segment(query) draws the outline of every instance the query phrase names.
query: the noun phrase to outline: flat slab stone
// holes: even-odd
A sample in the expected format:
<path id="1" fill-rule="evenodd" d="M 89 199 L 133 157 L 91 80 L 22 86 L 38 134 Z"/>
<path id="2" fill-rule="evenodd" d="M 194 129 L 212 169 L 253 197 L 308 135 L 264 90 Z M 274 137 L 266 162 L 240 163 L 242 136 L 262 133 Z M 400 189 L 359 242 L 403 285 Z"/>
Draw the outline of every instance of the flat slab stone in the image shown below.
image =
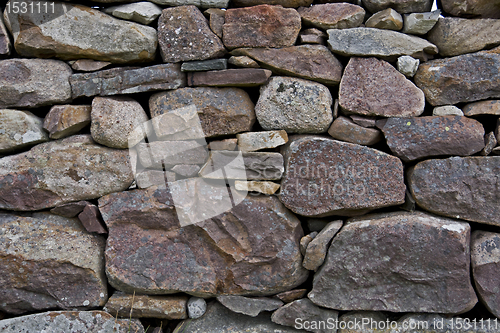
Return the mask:
<path id="1" fill-rule="evenodd" d="M 367 146 L 375 144 L 381 140 L 382 136 L 381 132 L 377 129 L 373 128 L 368 128 L 358 125 L 348 118 L 342 116 L 338 116 L 334 121 L 328 131 L 328 133 L 335 139 L 361 145 L 365 145 Z"/>
<path id="2" fill-rule="evenodd" d="M 0 153 L 10 153 L 20 149 L 32 146 L 36 144 L 48 141 L 49 137 L 42 127 L 43 123 L 42 119 L 27 111 L 23 111 L 7 109 L 0 109 Z"/>
<path id="3" fill-rule="evenodd" d="M 148 1 L 143 1 L 134 3 L 115 6 L 109 7 L 104 10 L 105 13 L 110 14 L 118 18 L 129 20 L 143 24 L 148 25 L 160 16 L 162 11 L 162 8 Z"/>
<path id="4" fill-rule="evenodd" d="M 9 56 L 12 50 L 12 46 L 9 35 L 5 26 L 3 22 L 3 16 L 2 18 L 0 14 L 0 57 L 4 57 Z"/>
<path id="5" fill-rule="evenodd" d="M 302 30 L 299 35 L 299 40 L 300 44 L 315 44 L 326 45 L 326 39 L 328 36 L 325 32 L 319 29 L 313 28 L 307 28 L 309 29 Z"/>
<path id="6" fill-rule="evenodd" d="M 247 56 L 231 56 L 228 60 L 229 64 L 237 67 L 250 68 L 260 68 L 259 64 L 254 60 L 251 58 Z"/>
<path id="7" fill-rule="evenodd" d="M 295 290 L 290 290 L 276 295 L 277 298 L 281 300 L 285 303 L 290 303 L 294 301 L 302 298 L 306 295 L 307 291 L 307 289 L 293 289 Z"/>
<path id="8" fill-rule="evenodd" d="M 164 296 L 127 294 L 119 291 L 117 291 L 109 298 L 103 310 L 109 313 L 114 317 L 129 318 L 154 318 L 172 320 L 187 318 L 187 306 L 188 296 L 183 295 L 179 296 Z"/>
<path id="9" fill-rule="evenodd" d="M 468 104 L 464 106 L 463 111 L 466 116 L 485 115 L 496 115 L 500 116 L 500 100 L 489 100 L 485 101 L 481 101 Z"/>
<path id="10" fill-rule="evenodd" d="M 72 69 L 76 71 L 89 72 L 100 70 L 112 64 L 111 62 L 99 61 L 88 59 L 81 59 L 74 61 L 70 61 L 69 64 L 71 64 Z"/>
<path id="11" fill-rule="evenodd" d="M 227 59 L 210 59 L 212 60 L 194 61 L 186 62 L 182 63 L 181 67 L 181 71 L 186 72 L 206 71 L 215 70 L 222 70 L 227 69 Z"/>
<path id="12" fill-rule="evenodd" d="M 405 14 L 403 17 L 403 23 L 404 23 L 402 32 L 407 34 L 424 35 L 430 31 L 435 25 L 437 23 L 441 13 L 440 9 L 435 11 L 423 13 L 417 13 Z"/>
<path id="13" fill-rule="evenodd" d="M 402 14 L 406 13 L 421 12 L 427 12 L 431 9 L 433 2 L 432 0 L 363 0 L 363 4 L 370 12 L 375 13 L 390 7 Z"/>
<path id="14" fill-rule="evenodd" d="M 211 150 L 235 150 L 237 147 L 237 139 L 224 139 L 222 140 L 212 141 L 208 144 L 208 148 Z"/>
<path id="15" fill-rule="evenodd" d="M 267 82 L 272 73 L 271 71 L 263 69 L 251 68 L 242 68 L 240 69 L 231 69 L 215 71 L 201 72 L 192 72 L 188 73 L 187 78 L 188 86 L 201 86 L 224 87 L 254 87 L 262 85 Z"/>
<path id="16" fill-rule="evenodd" d="M 240 181 L 236 180 L 235 183 L 235 189 L 240 191 L 255 192 L 261 193 L 269 195 L 275 194 L 280 187 L 280 185 L 276 183 L 268 181 Z"/>
<path id="17" fill-rule="evenodd" d="M 359 27 L 363 23 L 366 12 L 362 7 L 347 3 L 340 3 L 316 4 L 312 6 L 304 7 L 300 7 L 298 10 L 304 25 L 326 30 L 329 29 L 343 29 Z"/>
<path id="18" fill-rule="evenodd" d="M 448 106 L 443 106 L 435 107 L 434 106 L 432 115 L 435 116 L 446 116 L 453 115 L 460 116 L 464 116 L 464 115 L 463 111 L 459 108 L 455 106 L 451 105 L 446 105 Z"/>
<path id="19" fill-rule="evenodd" d="M 370 311 L 463 313 L 473 308 L 477 301 L 469 276 L 469 258 L 470 228 L 469 224 L 420 212 L 394 212 L 369 215 L 351 219 L 333 239 L 325 263 L 315 275 L 312 291 L 307 295 L 316 305 L 341 310 L 366 310 Z"/>
<path id="20" fill-rule="evenodd" d="M 499 9 L 500 1 L 498 0 L 442 0 L 441 5 L 444 11 L 455 16 L 479 16 L 485 18 L 500 18 L 500 7 Z"/>
<path id="21" fill-rule="evenodd" d="M 255 151 L 263 149 L 274 148 L 286 144 L 288 141 L 288 136 L 285 130 L 278 131 L 249 132 L 240 134 L 237 134 L 238 146 L 239 150 L 246 152 Z"/>
<path id="22" fill-rule="evenodd" d="M 408 182 L 411 193 L 418 205 L 428 211 L 441 215 L 476 222 L 494 225 L 500 225 L 499 205 L 500 193 L 498 185 L 498 175 L 500 171 L 500 155 L 491 157 L 453 157 L 446 159 L 429 160 L 418 163 L 408 174 Z"/>
<path id="23" fill-rule="evenodd" d="M 194 5 L 201 8 L 227 8 L 230 0 L 152 0 L 154 3 L 165 6 L 175 6 Z"/>
<path id="24" fill-rule="evenodd" d="M 279 308 L 284 304 L 282 301 L 275 299 L 263 297 L 249 297 L 230 295 L 224 296 L 218 296 L 217 299 L 219 302 L 229 309 L 234 312 L 243 314 L 249 316 L 254 317 L 258 316 L 260 312 L 267 311 L 273 311 Z"/>
<path id="25" fill-rule="evenodd" d="M 281 185 L 280 200 L 292 211 L 303 216 L 320 217 L 332 215 L 350 215 L 363 213 L 370 210 L 404 203 L 405 189 L 403 178 L 403 167 L 401 162 L 398 158 L 371 148 L 317 136 L 298 136 L 291 137 L 289 142 L 282 150 L 285 160 L 285 172 Z"/>
<path id="26" fill-rule="evenodd" d="M 43 124 L 43 128 L 47 130 L 51 139 L 58 139 L 72 135 L 77 133 L 91 123 L 91 105 L 54 105 L 45 117 Z"/>

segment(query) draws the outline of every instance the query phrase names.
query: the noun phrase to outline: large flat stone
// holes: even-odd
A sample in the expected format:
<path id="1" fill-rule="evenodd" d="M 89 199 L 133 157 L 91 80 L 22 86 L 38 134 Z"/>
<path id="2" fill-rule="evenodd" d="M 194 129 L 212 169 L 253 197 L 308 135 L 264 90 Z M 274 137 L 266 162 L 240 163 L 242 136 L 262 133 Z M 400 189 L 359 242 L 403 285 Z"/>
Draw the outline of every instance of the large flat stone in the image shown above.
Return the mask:
<path id="1" fill-rule="evenodd" d="M 237 134 L 238 146 L 239 150 L 246 152 L 255 151 L 265 149 L 274 148 L 283 145 L 288 141 L 288 137 L 286 131 L 280 130 L 282 131 L 274 131 L 252 132 Z"/>
<path id="2" fill-rule="evenodd" d="M 441 0 L 441 5 L 444 11 L 454 16 L 465 16 L 463 17 L 473 16 L 473 17 L 477 16 L 485 18 L 500 18 L 500 0 Z"/>
<path id="3" fill-rule="evenodd" d="M 433 2 L 432 0 L 362 0 L 363 4 L 370 12 L 375 13 L 379 11 L 383 10 L 387 8 L 392 8 L 401 13 L 426 12 L 430 11 L 432 6 Z"/>
<path id="4" fill-rule="evenodd" d="M 316 305 L 341 310 L 355 310 L 407 312 L 463 313 L 473 308 L 477 301 L 469 276 L 470 255 L 470 226 L 466 223 L 439 217 L 420 212 L 392 212 L 372 215 L 351 219 L 333 239 L 325 263 L 316 273 L 312 291 L 307 295 Z"/>
<path id="5" fill-rule="evenodd" d="M 47 130 L 51 139 L 58 139 L 75 134 L 85 127 L 90 124 L 91 118 L 91 105 L 54 105 L 45 117 L 43 124 L 43 128 Z"/>
<path id="6" fill-rule="evenodd" d="M 43 129 L 42 119 L 27 111 L 23 111 L 7 109 L 0 109 L 0 154 L 9 153 L 47 141 L 49 138 L 47 134 Z"/>
<path id="7" fill-rule="evenodd" d="M 312 6 L 299 8 L 298 11 L 304 24 L 310 26 L 325 30 L 330 29 L 343 29 L 359 27 L 363 23 L 366 12 L 363 7 L 343 2 L 341 3 L 337 3 L 317 4 Z"/>
<path id="8" fill-rule="evenodd" d="M 12 46 L 9 35 L 5 26 L 3 22 L 3 18 L 1 14 L 0 17 L 0 57 L 5 57 L 10 55 L 12 48 Z"/>
<path id="9" fill-rule="evenodd" d="M 487 115 L 493 115 L 500 116 L 500 100 L 488 100 L 484 101 L 481 101 L 468 104 L 464 106 L 463 111 L 466 116 Z"/>
<path id="10" fill-rule="evenodd" d="M 137 295 L 131 294 L 127 294 L 117 291 L 109 298 L 105 306 L 104 310 L 115 317 L 130 318 L 153 318 L 173 320 L 187 318 L 187 304 L 188 298 L 186 295 L 170 296 Z"/>

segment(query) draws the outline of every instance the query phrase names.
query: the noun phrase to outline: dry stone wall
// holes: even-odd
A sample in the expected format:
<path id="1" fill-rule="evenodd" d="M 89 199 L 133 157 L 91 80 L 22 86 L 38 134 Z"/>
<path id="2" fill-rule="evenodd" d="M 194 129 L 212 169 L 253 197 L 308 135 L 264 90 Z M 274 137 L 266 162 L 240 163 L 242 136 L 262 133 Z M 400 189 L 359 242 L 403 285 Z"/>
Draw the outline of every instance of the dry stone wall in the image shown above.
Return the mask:
<path id="1" fill-rule="evenodd" d="M 9 1 L 0 5 L 3 14 L 0 20 L 0 332 L 307 332 L 500 332 L 500 305 L 500 0 L 441 0 L 433 12 L 431 0 L 173 0 Z"/>

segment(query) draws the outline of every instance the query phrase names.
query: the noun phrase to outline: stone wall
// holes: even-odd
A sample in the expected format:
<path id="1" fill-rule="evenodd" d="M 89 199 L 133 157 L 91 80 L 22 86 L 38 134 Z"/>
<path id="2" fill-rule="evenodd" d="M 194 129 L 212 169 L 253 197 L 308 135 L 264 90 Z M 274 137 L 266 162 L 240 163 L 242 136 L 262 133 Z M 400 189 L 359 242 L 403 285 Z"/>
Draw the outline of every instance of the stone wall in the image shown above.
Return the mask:
<path id="1" fill-rule="evenodd" d="M 440 10 L 431 11 L 431 0 L 353 0 L 348 3 L 326 0 L 152 0 L 148 2 L 108 0 L 52 2 L 12 0 L 1 8 L 4 14 L 0 26 L 0 288 L 0 332 L 300 332 L 499 332 L 500 311 L 500 155 L 500 0 L 440 0 Z"/>

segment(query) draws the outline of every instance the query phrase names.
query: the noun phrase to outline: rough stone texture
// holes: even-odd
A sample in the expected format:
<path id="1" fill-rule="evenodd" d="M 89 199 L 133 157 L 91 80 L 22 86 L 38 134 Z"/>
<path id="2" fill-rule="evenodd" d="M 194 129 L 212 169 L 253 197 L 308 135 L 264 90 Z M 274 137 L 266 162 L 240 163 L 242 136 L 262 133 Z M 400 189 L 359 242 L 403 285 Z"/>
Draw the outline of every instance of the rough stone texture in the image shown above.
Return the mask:
<path id="1" fill-rule="evenodd" d="M 263 149 L 274 148 L 286 144 L 288 141 L 288 136 L 285 130 L 281 130 L 277 131 L 253 132 L 249 132 L 241 134 L 236 135 L 238 142 L 238 147 L 240 151 L 247 152 L 255 151 Z"/>
<path id="2" fill-rule="evenodd" d="M 434 107 L 432 115 L 435 116 L 447 116 L 451 115 L 460 116 L 464 116 L 464 114 L 462 110 L 455 106 L 451 105 L 445 105 L 447 106 Z"/>
<path id="3" fill-rule="evenodd" d="M 359 27 L 363 22 L 365 15 L 365 11 L 362 7 L 347 3 L 329 3 L 325 4 L 318 4 L 308 7 L 302 7 L 298 9 L 301 18 L 304 25 L 326 30 L 329 29 L 345 29 Z"/>
<path id="4" fill-rule="evenodd" d="M 289 303 L 304 297 L 307 293 L 307 289 L 294 289 L 296 290 L 292 290 L 281 293 L 276 295 L 276 297 L 285 303 Z"/>
<path id="5" fill-rule="evenodd" d="M 198 297 L 192 297 L 188 300 L 187 305 L 187 310 L 189 318 L 196 319 L 201 317 L 205 314 L 207 307 L 206 301 L 202 298 Z"/>
<path id="6" fill-rule="evenodd" d="M 327 37 L 326 33 L 322 33 L 325 35 L 320 35 L 312 33 L 308 33 L 307 30 L 318 30 L 314 28 L 312 28 L 301 32 L 299 36 L 299 43 L 302 44 L 316 44 L 325 45 L 326 43 L 326 37 Z"/>
<path id="7" fill-rule="evenodd" d="M 287 8 L 295 8 L 303 6 L 310 6 L 313 1 L 311 0 L 234 0 L 230 3 L 237 7 L 247 7 L 265 4 L 272 5 L 280 5 Z"/>
<path id="8" fill-rule="evenodd" d="M 208 8 L 204 13 L 204 14 L 209 20 L 209 25 L 211 30 L 222 40 L 223 31 L 223 27 L 225 20 L 225 10 L 220 9 L 216 8 Z"/>
<path id="9" fill-rule="evenodd" d="M 350 324 L 352 329 L 346 328 L 341 328 L 337 330 L 337 333 L 378 333 L 382 332 L 387 333 L 397 333 L 395 332 L 387 332 L 383 329 L 379 329 L 379 322 L 386 322 L 387 318 L 388 317 L 381 312 L 369 311 L 352 311 L 343 314 L 339 317 L 339 321 L 344 321 L 348 326 L 350 322 Z M 358 326 L 359 327 L 354 326 L 356 322 L 361 323 L 364 321 L 368 320 L 368 323 L 377 323 L 371 327 L 370 325 Z M 424 333 L 430 333 L 429 331 Z"/>
<path id="10" fill-rule="evenodd" d="M 103 147 L 94 143 L 89 135 L 79 135 L 56 141 L 39 144 L 27 152 L 16 155 L 7 156 L 0 159 L 0 209 L 31 211 L 49 208 L 68 202 L 98 198 L 106 194 L 127 189 L 133 181 L 133 176 L 127 150 L 115 150 Z"/>
<path id="11" fill-rule="evenodd" d="M 283 302 L 279 300 L 263 297 L 247 297 L 241 296 L 227 295 L 225 296 L 218 296 L 217 299 L 219 302 L 229 309 L 234 312 L 243 314 L 248 316 L 255 317 L 259 315 L 263 311 L 273 311 L 277 309 L 283 305 Z"/>
<path id="12" fill-rule="evenodd" d="M 263 69 L 245 68 L 240 69 L 232 69 L 216 71 L 200 72 L 188 73 L 187 80 L 189 86 L 202 86 L 225 87 L 254 87 L 262 85 L 268 80 L 272 73 L 271 71 Z"/>
<path id="13" fill-rule="evenodd" d="M 441 0 L 441 5 L 444 11 L 455 16 L 479 16 L 485 18 L 500 18 L 500 0 Z"/>
<path id="14" fill-rule="evenodd" d="M 237 67 L 250 68 L 260 68 L 259 64 L 254 60 L 251 58 L 247 56 L 231 56 L 228 61 L 228 63 L 232 65 Z"/>
<path id="15" fill-rule="evenodd" d="M 14 14 L 13 10 L 6 18 L 6 25 L 14 36 L 14 46 L 18 54 L 24 57 L 33 57 L 46 58 L 55 57 L 65 60 L 79 59 L 83 58 L 120 63 L 129 63 L 146 62 L 154 60 L 158 42 L 157 38 L 156 29 L 139 24 L 114 18 L 95 9 L 83 6 L 63 3 L 58 3 L 55 7 L 54 13 L 50 12 L 46 15 L 41 15 L 36 11 L 29 10 L 26 14 Z"/>
<path id="16" fill-rule="evenodd" d="M 4 57 L 10 55 L 12 49 L 12 45 L 7 30 L 4 25 L 2 15 L 0 15 L 0 57 Z"/>
<path id="17" fill-rule="evenodd" d="M 190 5 L 194 5 L 201 8 L 227 8 L 230 0 L 152 0 L 154 3 L 165 6 L 177 6 Z"/>
<path id="18" fill-rule="evenodd" d="M 496 98 L 500 97 L 500 77 L 497 70 L 500 66 L 500 53 L 488 52 L 478 52 L 449 58 L 434 60 L 421 64 L 414 78 L 416 85 L 422 89 L 428 102 L 433 106 L 442 105 L 456 104 L 460 102 L 471 102 L 491 98 Z"/>
<path id="19" fill-rule="evenodd" d="M 498 143 L 494 132 L 489 132 L 489 133 L 485 135 L 484 140 L 485 146 L 481 152 L 480 151 L 480 155 L 485 156 L 489 155 L 497 144 Z"/>
<path id="20" fill-rule="evenodd" d="M 138 154 L 138 158 L 141 164 L 145 168 L 149 168 L 163 170 L 163 168 L 170 168 L 178 164 L 201 164 L 205 163 L 208 157 L 208 153 L 205 147 L 195 140 L 188 140 L 184 141 L 154 141 L 150 143 L 140 143 L 135 147 Z"/>
<path id="21" fill-rule="evenodd" d="M 171 63 L 183 61 L 204 60 L 223 56 L 226 52 L 224 46 L 221 41 L 211 30 L 206 19 L 197 7 L 191 5 L 189 6 L 183 6 L 167 8 L 163 10 L 158 22 L 158 38 L 160 46 L 161 55 L 164 62 Z"/>
<path id="22" fill-rule="evenodd" d="M 376 123 L 377 119 L 376 117 L 370 117 L 355 115 L 350 115 L 351 120 L 358 125 L 368 128 L 376 127 Z"/>
<path id="23" fill-rule="evenodd" d="M 100 70 L 112 64 L 111 62 L 99 61 L 97 61 L 89 59 L 81 59 L 77 60 L 68 62 L 71 64 L 72 69 L 76 71 L 89 72 Z"/>
<path id="24" fill-rule="evenodd" d="M 500 197 L 497 177 L 500 171 L 500 157 L 455 157 L 439 160 L 429 160 L 418 163 L 415 167 L 409 170 L 408 183 L 411 193 L 418 205 L 426 210 L 437 214 L 465 220 L 494 225 L 500 225 L 500 208 L 498 204 Z"/>
<path id="25" fill-rule="evenodd" d="M 78 216 L 78 218 L 84 227 L 87 232 L 94 232 L 100 234 L 107 234 L 107 231 L 105 227 L 100 213 L 98 207 L 92 204 L 90 204 L 85 206 L 83 210 Z"/>
<path id="26" fill-rule="evenodd" d="M 463 111 L 466 116 L 485 115 L 495 115 L 500 116 L 500 100 L 490 100 L 486 101 L 481 101 L 468 104 L 464 106 Z"/>
<path id="27" fill-rule="evenodd" d="M 438 20 L 441 13 L 440 9 L 435 11 L 424 13 L 417 13 L 405 14 L 403 18 L 403 23 L 404 23 L 402 32 L 407 34 L 424 35 L 430 31 L 434 27 Z"/>
<path id="28" fill-rule="evenodd" d="M 427 12 L 431 9 L 433 1 L 431 0 L 362 0 L 363 4 L 370 12 L 375 13 L 390 7 L 394 9 L 398 12 L 402 14 L 406 13 L 419 12 Z"/>
<path id="29" fill-rule="evenodd" d="M 301 26 L 301 21 L 300 16 L 295 9 L 269 5 L 265 4 L 251 7 L 227 9 L 225 16 L 225 22 L 223 26 L 223 41 L 225 46 L 230 49 L 242 47 L 264 47 L 279 48 L 293 46 L 298 36 Z"/>
<path id="30" fill-rule="evenodd" d="M 185 74 L 180 71 L 180 64 L 164 64 L 141 68 L 129 67 L 117 68 L 91 73 L 75 74 L 70 77 L 71 89 L 73 98 L 85 96 L 104 96 L 120 94 L 128 94 L 160 90 L 177 89 L 186 85 L 186 79 Z"/>
<path id="31" fill-rule="evenodd" d="M 223 135 L 229 135 L 251 130 L 255 120 L 254 105 L 249 96 L 244 90 L 236 88 L 185 88 L 167 92 L 161 92 L 150 97 L 149 106 L 152 118 L 159 118 L 159 126 L 163 132 L 172 132 L 172 136 L 164 136 L 175 140 L 189 139 L 193 137 L 193 127 L 185 127 L 182 123 L 170 131 L 171 124 L 174 124 L 173 120 L 161 121 L 164 119 L 170 119 L 164 116 L 180 108 L 186 107 L 194 104 L 198 113 L 199 119 L 205 137 L 210 138 Z M 179 124 L 179 120 L 174 123 Z"/>
<path id="32" fill-rule="evenodd" d="M 186 319 L 187 317 L 186 305 L 189 297 L 183 295 L 179 296 L 164 296 L 142 295 L 125 294 L 125 293 L 117 291 L 109 298 L 103 310 L 109 313 L 114 317 L 130 318 L 153 318 L 174 320 L 177 319 Z"/>
<path id="33" fill-rule="evenodd" d="M 290 209 L 296 213 L 305 216 L 317 217 L 333 215 L 347 215 L 363 213 L 367 210 L 402 204 L 404 200 L 405 186 L 403 180 L 403 167 L 400 159 L 374 149 L 317 136 L 298 136 L 292 138 L 282 151 L 285 158 L 285 172 L 281 185 L 280 200 Z"/>
<path id="34" fill-rule="evenodd" d="M 0 109 L 0 153 L 9 153 L 43 142 L 48 141 L 48 136 L 42 127 L 42 119 L 27 111 L 23 111 L 6 109 Z"/>
<path id="35" fill-rule="evenodd" d="M 166 184 L 167 180 L 167 175 L 168 171 L 158 170 L 147 170 L 135 173 L 135 179 L 137 188 L 144 189 L 153 186 Z M 175 179 L 175 174 L 174 177 L 169 179 Z M 173 175 L 168 175 L 171 177 Z"/>
<path id="36" fill-rule="evenodd" d="M 340 85 L 339 94 L 339 104 L 343 111 L 349 114 L 355 114 L 369 116 L 399 117 L 418 116 L 423 113 L 425 105 L 425 100 L 424 93 L 402 74 L 391 65 L 385 61 L 374 58 L 360 58 L 352 57 L 345 69 Z"/>
<path id="37" fill-rule="evenodd" d="M 227 69 L 227 59 L 211 59 L 213 60 L 194 61 L 188 62 L 184 62 L 181 67 L 181 71 L 186 72 L 206 71 L 213 70 L 222 70 Z"/>
<path id="38" fill-rule="evenodd" d="M 103 255 L 105 242 L 105 238 L 87 233 L 76 218 L 67 218 L 47 213 L 35 213 L 21 214 L 2 212 L 0 216 L 0 254 L 2 261 L 0 279 L 0 309 L 8 313 L 19 314 L 27 312 L 58 308 L 67 309 L 103 306 L 107 299 L 107 286 L 104 271 Z"/>
<path id="39" fill-rule="evenodd" d="M 91 122 L 91 105 L 54 105 L 45 117 L 43 124 L 43 128 L 49 132 L 49 137 L 52 139 L 58 139 L 72 135 L 77 133 Z"/>
<path id="40" fill-rule="evenodd" d="M 398 58 L 397 63 L 397 67 L 398 71 L 399 71 L 408 78 L 409 78 L 413 77 L 416 73 L 418 69 L 420 62 L 418 59 L 415 59 L 409 56 L 402 56 Z"/>
<path id="41" fill-rule="evenodd" d="M 469 278 L 470 234 L 470 226 L 466 223 L 439 217 L 420 212 L 392 212 L 372 215 L 351 219 L 335 237 L 332 242 L 325 263 L 315 275 L 313 289 L 307 296 L 317 305 L 340 310 L 359 310 L 405 312 L 463 313 L 473 308 L 477 300 Z"/>
<path id="42" fill-rule="evenodd" d="M 341 79 L 343 67 L 339 60 L 323 45 L 299 45 L 280 49 L 268 48 L 246 48 L 233 50 L 230 54 L 249 56 L 259 63 L 261 67 L 269 69 L 275 74 L 282 75 L 294 76 L 318 82 L 329 85 L 337 85 Z"/>
<path id="43" fill-rule="evenodd" d="M 389 118 L 381 128 L 389 147 L 394 154 L 406 162 L 427 157 L 444 155 L 467 156 L 471 155 L 480 151 L 484 148 L 484 129 L 481 123 L 471 118 L 456 116 L 429 116 L 427 117 L 401 118 Z"/>
<path id="44" fill-rule="evenodd" d="M 141 2 L 109 7 L 103 11 L 114 16 L 122 19 L 134 21 L 143 24 L 148 25 L 160 16 L 162 8 L 148 1 Z"/>
<path id="45" fill-rule="evenodd" d="M 174 166 L 171 170 L 182 177 L 193 177 L 197 175 L 200 169 L 200 165 L 184 164 L 179 164 Z"/>
<path id="46" fill-rule="evenodd" d="M 139 333 L 144 333 L 144 328 L 138 320 L 134 319 L 116 319 L 109 314 L 103 311 L 53 311 L 42 313 L 8 319 L 0 321 L 0 331 L 7 333 L 24 333 L 41 332 L 45 331 L 50 332 L 57 332 L 88 333 L 92 332 L 119 333 L 126 333 L 130 332 Z"/>
<path id="47" fill-rule="evenodd" d="M 72 202 L 65 204 L 59 205 L 55 207 L 50 210 L 51 213 L 65 217 L 75 217 L 82 212 L 84 208 L 88 205 L 91 205 L 91 203 L 87 201 L 79 201 L 77 202 Z"/>
<path id="48" fill-rule="evenodd" d="M 276 192 L 280 187 L 280 185 L 273 182 L 267 181 L 235 181 L 235 189 L 241 191 L 248 191 L 262 193 L 267 195 L 271 195 L 276 193 Z"/>
<path id="49" fill-rule="evenodd" d="M 300 250 L 302 255 L 305 255 L 307 247 L 309 244 L 314 238 L 318 233 L 319 232 L 311 232 L 311 233 L 301 238 L 300 243 Z"/>
<path id="50" fill-rule="evenodd" d="M 309 270 L 316 271 L 323 263 L 325 259 L 330 242 L 335 235 L 340 229 L 343 223 L 341 219 L 336 221 L 333 221 L 327 224 L 324 229 L 320 231 L 316 237 L 308 244 L 304 258 L 303 263 L 303 267 Z"/>
<path id="51" fill-rule="evenodd" d="M 237 146 L 237 139 L 225 139 L 223 140 L 217 141 L 213 141 L 209 143 L 208 148 L 211 150 L 235 150 Z"/>
<path id="52" fill-rule="evenodd" d="M 0 61 L 0 108 L 11 107 L 36 107 L 58 103 L 65 103 L 71 100 L 71 89 L 68 80 L 72 73 L 71 69 L 65 62 L 54 60 L 30 59 L 11 59 Z"/>
<path id="53" fill-rule="evenodd" d="M 391 30 L 395 30 L 397 31 L 403 29 L 403 17 L 396 11 L 391 8 L 388 8 L 379 12 L 378 12 L 373 15 L 365 22 L 365 26 L 367 27 L 383 29 Z"/>
<path id="54" fill-rule="evenodd" d="M 345 56 L 373 56 L 390 61 L 396 60 L 399 56 L 408 55 L 421 60 L 426 60 L 431 56 L 438 53 L 438 48 L 424 39 L 389 30 L 370 28 L 364 28 L 343 29 L 331 29 L 327 31 L 329 36 L 328 45 L 332 52 Z M 358 42 L 363 39 L 363 43 Z"/>
<path id="55" fill-rule="evenodd" d="M 301 79 L 286 77 L 272 77 L 267 84 L 260 88 L 260 96 L 255 108 L 256 115 L 260 125 L 266 130 L 284 130 L 290 133 L 321 133 L 326 132 L 333 119 L 331 108 L 332 102 L 332 97 L 328 89 L 321 84 Z"/>
<path id="56" fill-rule="evenodd" d="M 367 146 L 375 144 L 381 140 L 382 136 L 381 132 L 377 129 L 373 128 L 367 128 L 356 124 L 348 118 L 342 116 L 338 116 L 334 121 L 328 131 L 328 133 L 335 139 L 361 145 L 365 145 Z"/>

